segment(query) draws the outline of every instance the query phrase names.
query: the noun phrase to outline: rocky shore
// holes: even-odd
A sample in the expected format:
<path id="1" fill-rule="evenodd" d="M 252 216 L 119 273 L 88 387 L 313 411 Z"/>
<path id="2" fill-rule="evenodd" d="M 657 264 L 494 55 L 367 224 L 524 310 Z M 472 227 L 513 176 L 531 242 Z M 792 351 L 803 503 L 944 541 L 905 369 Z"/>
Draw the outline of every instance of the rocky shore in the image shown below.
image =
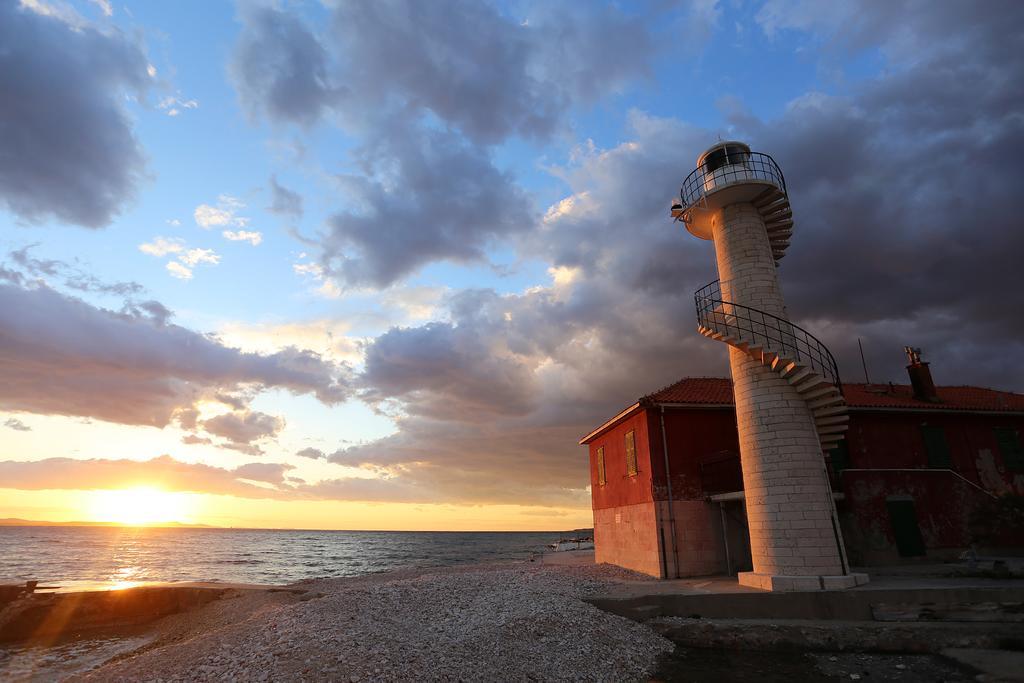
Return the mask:
<path id="1" fill-rule="evenodd" d="M 158 623 L 149 643 L 70 679 L 90 681 L 133 680 L 194 681 L 221 680 L 443 681 L 546 680 L 645 681 L 673 644 L 647 627 L 600 610 L 581 600 L 623 579 L 640 580 L 637 575 L 607 566 L 557 566 L 523 563 L 396 572 L 350 579 L 308 581 L 298 585 L 305 593 L 238 591 L 192 612 L 168 617 Z"/>

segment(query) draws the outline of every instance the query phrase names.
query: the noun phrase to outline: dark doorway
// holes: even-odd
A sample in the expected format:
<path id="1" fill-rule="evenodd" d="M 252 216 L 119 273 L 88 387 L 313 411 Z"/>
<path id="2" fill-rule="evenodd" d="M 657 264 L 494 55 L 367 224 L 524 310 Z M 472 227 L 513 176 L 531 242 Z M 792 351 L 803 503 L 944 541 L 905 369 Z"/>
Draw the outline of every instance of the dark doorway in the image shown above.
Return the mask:
<path id="1" fill-rule="evenodd" d="M 924 556 L 926 552 L 923 540 L 918 523 L 913 500 L 888 500 L 887 504 L 891 525 L 895 536 L 898 552 L 901 557 L 911 557 Z"/>

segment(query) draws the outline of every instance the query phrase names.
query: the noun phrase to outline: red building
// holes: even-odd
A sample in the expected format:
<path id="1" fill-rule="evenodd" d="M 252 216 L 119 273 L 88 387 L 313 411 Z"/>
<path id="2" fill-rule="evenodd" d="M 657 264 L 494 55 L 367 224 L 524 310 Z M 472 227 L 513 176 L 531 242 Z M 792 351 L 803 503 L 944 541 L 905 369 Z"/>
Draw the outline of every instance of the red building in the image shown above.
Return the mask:
<path id="1" fill-rule="evenodd" d="M 943 559 L 957 555 L 972 544 L 971 514 L 1006 493 L 1024 494 L 1024 395 L 975 387 L 934 387 L 924 363 L 924 375 L 912 377 L 914 385 L 843 384 L 843 392 L 851 415 L 846 439 L 828 454 L 828 468 L 849 560 L 854 566 L 888 563 L 916 557 Z M 579 441 L 589 447 L 596 559 L 661 577 L 691 576 L 742 571 L 751 567 L 731 380 L 720 378 L 687 378 L 635 402 Z M 999 545 L 1016 544 L 1004 537 Z"/>

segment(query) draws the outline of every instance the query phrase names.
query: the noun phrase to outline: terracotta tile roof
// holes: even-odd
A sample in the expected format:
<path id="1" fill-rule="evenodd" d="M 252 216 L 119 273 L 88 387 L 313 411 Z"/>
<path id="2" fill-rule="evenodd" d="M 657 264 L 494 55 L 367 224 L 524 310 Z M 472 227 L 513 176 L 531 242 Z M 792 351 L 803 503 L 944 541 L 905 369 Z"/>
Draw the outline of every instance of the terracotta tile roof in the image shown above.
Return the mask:
<path id="1" fill-rule="evenodd" d="M 665 387 L 640 399 L 641 403 L 649 402 L 658 403 L 676 403 L 722 405 L 733 405 L 732 381 L 728 378 L 706 377 L 686 377 L 675 383 Z"/>
<path id="2" fill-rule="evenodd" d="M 848 406 L 856 408 L 871 408 L 956 410 L 1024 412 L 1024 394 L 967 386 L 941 386 L 936 388 L 942 403 L 931 403 L 913 399 L 911 385 L 867 384 L 847 383 L 842 386 Z M 642 398 L 640 402 L 716 405 L 733 405 L 732 381 L 727 378 L 692 378 L 686 378 Z"/>

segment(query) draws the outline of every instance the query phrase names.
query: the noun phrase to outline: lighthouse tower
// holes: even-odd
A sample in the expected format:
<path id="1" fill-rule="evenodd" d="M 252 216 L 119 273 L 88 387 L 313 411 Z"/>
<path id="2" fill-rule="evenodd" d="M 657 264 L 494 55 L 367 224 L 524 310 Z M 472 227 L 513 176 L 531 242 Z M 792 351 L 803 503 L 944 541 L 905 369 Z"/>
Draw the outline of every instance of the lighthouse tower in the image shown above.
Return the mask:
<path id="1" fill-rule="evenodd" d="M 789 321 L 777 274 L 777 263 L 784 255 L 793 231 L 793 218 L 783 173 L 771 156 L 753 151 L 742 142 L 720 142 L 698 157 L 696 169 L 687 177 L 671 212 L 696 237 L 714 241 L 719 278 L 695 293 L 699 330 L 705 336 L 728 345 L 733 382 L 753 571 L 739 574 L 740 584 L 770 590 L 813 590 L 851 587 L 866 582 L 867 576 L 850 573 L 822 452 L 839 444 L 847 427 L 848 417 L 835 359 L 817 338 Z"/>

